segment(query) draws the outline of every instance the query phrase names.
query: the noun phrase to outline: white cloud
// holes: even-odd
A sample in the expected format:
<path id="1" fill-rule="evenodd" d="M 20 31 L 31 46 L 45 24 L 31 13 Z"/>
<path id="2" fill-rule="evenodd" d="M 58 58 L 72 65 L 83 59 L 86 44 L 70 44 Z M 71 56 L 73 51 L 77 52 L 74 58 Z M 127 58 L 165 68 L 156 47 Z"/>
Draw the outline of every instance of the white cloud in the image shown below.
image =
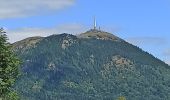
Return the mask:
<path id="1" fill-rule="evenodd" d="M 130 38 L 127 38 L 126 41 L 128 41 L 128 42 L 133 44 L 136 45 L 161 45 L 167 43 L 166 39 L 165 38 L 157 37 L 134 37 Z"/>
<path id="2" fill-rule="evenodd" d="M 162 54 L 164 57 L 166 63 L 170 65 L 170 49 L 168 48 L 169 49 L 165 49 Z"/>
<path id="3" fill-rule="evenodd" d="M 12 18 L 16 18 L 21 17 L 30 16 L 34 15 L 47 13 L 58 10 L 65 8 L 74 4 L 75 0 L 0 0 L 0 19 Z"/>
<path id="4" fill-rule="evenodd" d="M 168 38 L 167 40 L 165 37 L 130 37 L 132 38 L 127 38 L 124 40 L 129 41 L 127 42 L 134 44 L 132 45 L 136 45 L 138 46 L 144 50 L 151 53 L 152 54 L 160 59 L 166 63 L 170 65 L 170 49 L 166 49 L 169 44 Z"/>
<path id="5" fill-rule="evenodd" d="M 170 60 L 166 60 L 165 63 L 169 65 L 170 65 Z"/>
<path id="6" fill-rule="evenodd" d="M 8 30 L 6 30 L 8 38 L 9 38 L 9 42 L 13 43 L 14 42 L 30 37 L 37 36 L 41 36 L 45 37 L 53 34 L 58 34 L 65 33 L 74 34 L 78 34 L 85 31 L 86 30 L 88 29 L 84 26 L 79 24 L 74 23 L 76 24 L 65 24 L 53 27 L 47 28 L 22 28 L 11 30 L 6 29 Z"/>
<path id="7" fill-rule="evenodd" d="M 163 54 L 166 56 L 170 56 L 170 48 L 169 48 L 165 50 L 164 50 Z"/>

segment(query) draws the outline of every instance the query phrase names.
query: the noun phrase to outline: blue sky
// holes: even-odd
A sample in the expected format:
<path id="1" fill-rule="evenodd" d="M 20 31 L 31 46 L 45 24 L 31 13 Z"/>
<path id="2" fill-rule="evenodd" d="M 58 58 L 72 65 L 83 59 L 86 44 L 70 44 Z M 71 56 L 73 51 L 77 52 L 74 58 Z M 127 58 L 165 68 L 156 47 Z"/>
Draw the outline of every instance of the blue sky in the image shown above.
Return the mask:
<path id="1" fill-rule="evenodd" d="M 5 28 L 9 37 L 9 41 L 13 42 L 32 36 L 47 36 L 53 34 L 57 34 L 65 32 L 73 34 L 77 34 L 85 31 L 92 27 L 93 17 L 96 16 L 98 24 L 103 30 L 108 31 L 120 37 L 133 44 L 138 46 L 144 50 L 150 53 L 164 61 L 170 64 L 170 27 L 169 29 L 170 23 L 170 0 L 48 0 L 44 1 L 40 0 L 31 0 L 27 1 L 19 0 L 13 0 L 6 2 L 6 0 L 1 0 L 0 9 L 0 26 Z"/>

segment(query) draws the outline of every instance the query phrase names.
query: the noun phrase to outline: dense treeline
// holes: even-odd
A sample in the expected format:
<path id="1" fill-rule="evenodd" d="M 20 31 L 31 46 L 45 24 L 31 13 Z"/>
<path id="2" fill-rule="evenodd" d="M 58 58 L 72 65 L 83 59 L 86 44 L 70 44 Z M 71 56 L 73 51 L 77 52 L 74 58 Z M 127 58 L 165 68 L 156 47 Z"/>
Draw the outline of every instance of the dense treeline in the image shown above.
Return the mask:
<path id="1" fill-rule="evenodd" d="M 139 48 L 128 43 L 124 41 L 120 41 L 102 40 L 94 38 L 84 39 L 80 39 L 75 36 L 67 34 L 62 34 L 60 35 L 53 35 L 45 38 L 40 41 L 36 44 L 30 48 L 26 49 L 17 49 L 16 52 L 24 61 L 22 70 L 23 74 L 17 82 L 15 88 L 21 95 L 24 100 L 62 100 L 124 100 L 169 100 L 170 98 L 170 67 L 163 62 L 157 59 L 148 53 L 143 51 Z"/>

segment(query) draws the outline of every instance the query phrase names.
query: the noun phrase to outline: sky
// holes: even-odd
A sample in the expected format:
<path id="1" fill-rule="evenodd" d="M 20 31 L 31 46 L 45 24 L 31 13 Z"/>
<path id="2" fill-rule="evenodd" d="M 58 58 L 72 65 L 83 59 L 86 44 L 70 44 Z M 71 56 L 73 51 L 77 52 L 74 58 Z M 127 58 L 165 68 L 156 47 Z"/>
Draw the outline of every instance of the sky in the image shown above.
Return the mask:
<path id="1" fill-rule="evenodd" d="M 102 30 L 107 31 L 135 45 L 139 47 L 165 62 L 170 64 L 170 4 L 170 0 L 8 0 L 8 2 L 5 0 L 0 0 L 0 27 L 3 27 L 7 33 L 10 42 L 12 43 L 23 39 L 28 37 L 37 36 L 48 36 L 54 34 L 68 33 L 71 34 L 79 34 L 88 30 L 93 27 L 93 20 L 95 16 L 96 18 L 98 27 L 100 26 Z"/>

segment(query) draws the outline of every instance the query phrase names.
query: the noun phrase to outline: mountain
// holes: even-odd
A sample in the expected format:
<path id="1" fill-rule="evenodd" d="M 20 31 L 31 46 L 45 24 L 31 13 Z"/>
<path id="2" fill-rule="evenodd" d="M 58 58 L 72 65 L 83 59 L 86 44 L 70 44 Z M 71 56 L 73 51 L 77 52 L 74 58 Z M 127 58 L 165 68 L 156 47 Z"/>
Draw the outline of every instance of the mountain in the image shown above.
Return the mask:
<path id="1" fill-rule="evenodd" d="M 19 58 L 23 60 L 22 67 L 22 74 L 15 84 L 14 89 L 20 93 L 22 100 L 118 100 L 118 98 L 125 98 L 128 100 L 170 100 L 170 66 L 148 53 L 116 36 L 115 36 L 110 33 L 99 30 L 92 29 L 86 32 L 76 36 L 66 33 L 57 35 L 53 35 L 46 37 L 33 37 L 17 42 L 13 44 L 13 49 Z"/>
<path id="2" fill-rule="evenodd" d="M 99 30 L 93 29 L 92 29 L 88 31 L 79 35 L 78 34 L 78 38 L 93 38 L 105 40 L 110 40 L 117 41 L 121 41 L 123 40 L 114 35 L 110 33 Z"/>
<path id="3" fill-rule="evenodd" d="M 23 52 L 21 53 L 26 53 L 24 51 L 28 49 L 33 47 L 33 45 L 34 47 L 36 43 L 43 39 L 43 37 L 30 37 L 25 39 L 12 44 L 12 48 L 16 48 L 12 50 L 14 50 L 15 53 L 15 51 L 18 52 L 20 52 L 17 50 L 21 50 L 20 53 Z"/>

